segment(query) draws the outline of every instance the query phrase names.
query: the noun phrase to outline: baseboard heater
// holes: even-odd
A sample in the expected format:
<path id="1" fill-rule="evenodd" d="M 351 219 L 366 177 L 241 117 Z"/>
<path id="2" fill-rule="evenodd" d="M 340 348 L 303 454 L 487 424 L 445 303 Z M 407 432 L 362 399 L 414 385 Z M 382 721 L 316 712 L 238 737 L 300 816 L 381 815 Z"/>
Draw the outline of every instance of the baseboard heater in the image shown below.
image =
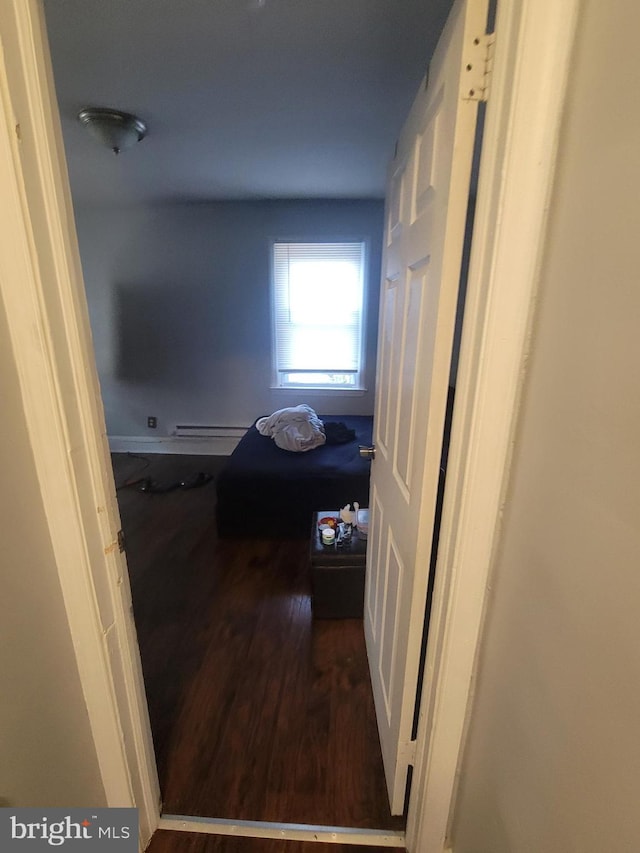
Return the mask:
<path id="1" fill-rule="evenodd" d="M 173 435 L 179 438 L 211 438 L 234 439 L 239 441 L 247 431 L 247 427 L 233 426 L 199 425 L 187 424 L 176 425 Z"/>

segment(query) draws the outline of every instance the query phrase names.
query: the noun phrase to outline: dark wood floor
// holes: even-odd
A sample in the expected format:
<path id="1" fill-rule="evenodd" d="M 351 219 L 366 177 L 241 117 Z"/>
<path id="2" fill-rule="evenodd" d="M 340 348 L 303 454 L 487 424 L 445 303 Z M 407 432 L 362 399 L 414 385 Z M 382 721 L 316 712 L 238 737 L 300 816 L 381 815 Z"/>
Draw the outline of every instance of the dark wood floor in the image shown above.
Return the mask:
<path id="1" fill-rule="evenodd" d="M 392 829 L 403 828 L 404 820 L 389 815 L 361 620 L 311 620 L 307 543 L 298 541 L 217 541 L 214 516 L 215 483 L 200 488 L 149 495 L 127 487 L 118 492 L 127 551 L 135 613 L 165 813 L 224 818 Z M 151 465 L 141 472 L 144 462 L 116 453 L 113 463 L 117 484 L 144 475 L 162 484 L 180 480 L 198 471 L 217 473 L 223 458 L 150 455 Z M 193 851 L 236 850 L 232 847 L 192 847 Z M 155 853 L 171 848 L 153 847 Z"/>
<path id="2" fill-rule="evenodd" d="M 281 840 L 229 837 L 161 830 L 156 832 L 146 853 L 381 853 L 381 850 L 392 851 L 401 848 L 387 848 L 316 842 L 301 842 Z"/>

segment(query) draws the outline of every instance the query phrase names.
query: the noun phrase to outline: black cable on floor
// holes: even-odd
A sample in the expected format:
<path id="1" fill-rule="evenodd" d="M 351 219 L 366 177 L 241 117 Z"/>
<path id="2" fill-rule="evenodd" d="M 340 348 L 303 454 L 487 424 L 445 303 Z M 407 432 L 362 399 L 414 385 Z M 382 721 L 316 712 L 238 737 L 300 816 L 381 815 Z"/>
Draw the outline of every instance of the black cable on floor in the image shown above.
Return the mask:
<path id="1" fill-rule="evenodd" d="M 119 485 L 116 485 L 116 491 L 136 485 L 142 481 L 140 475 L 148 468 L 151 463 L 150 459 L 144 456 L 130 452 L 126 452 L 129 458 L 142 460 L 145 464 L 136 471 L 134 475 L 127 477 L 123 483 Z"/>

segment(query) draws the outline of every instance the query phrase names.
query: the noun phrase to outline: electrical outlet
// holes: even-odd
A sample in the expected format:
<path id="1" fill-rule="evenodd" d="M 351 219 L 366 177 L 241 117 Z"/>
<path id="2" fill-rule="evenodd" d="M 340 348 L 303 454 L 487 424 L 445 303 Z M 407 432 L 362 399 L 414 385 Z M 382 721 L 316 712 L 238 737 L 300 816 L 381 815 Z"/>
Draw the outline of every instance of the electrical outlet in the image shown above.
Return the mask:
<path id="1" fill-rule="evenodd" d="M 153 428 L 153 429 L 157 428 L 157 418 L 154 416 L 149 416 L 147 419 L 147 424 L 148 428 Z"/>

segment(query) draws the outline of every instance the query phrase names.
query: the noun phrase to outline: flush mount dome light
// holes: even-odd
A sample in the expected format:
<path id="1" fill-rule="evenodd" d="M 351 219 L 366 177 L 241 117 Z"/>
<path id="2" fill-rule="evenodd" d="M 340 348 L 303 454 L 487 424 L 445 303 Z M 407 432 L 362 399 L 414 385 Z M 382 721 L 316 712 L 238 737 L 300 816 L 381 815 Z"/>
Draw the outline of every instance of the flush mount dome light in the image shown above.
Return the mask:
<path id="1" fill-rule="evenodd" d="M 133 146 L 144 138 L 147 132 L 146 124 L 135 115 L 108 108 L 88 107 L 81 110 L 78 116 L 79 122 L 99 141 L 108 147 L 116 154 Z"/>

